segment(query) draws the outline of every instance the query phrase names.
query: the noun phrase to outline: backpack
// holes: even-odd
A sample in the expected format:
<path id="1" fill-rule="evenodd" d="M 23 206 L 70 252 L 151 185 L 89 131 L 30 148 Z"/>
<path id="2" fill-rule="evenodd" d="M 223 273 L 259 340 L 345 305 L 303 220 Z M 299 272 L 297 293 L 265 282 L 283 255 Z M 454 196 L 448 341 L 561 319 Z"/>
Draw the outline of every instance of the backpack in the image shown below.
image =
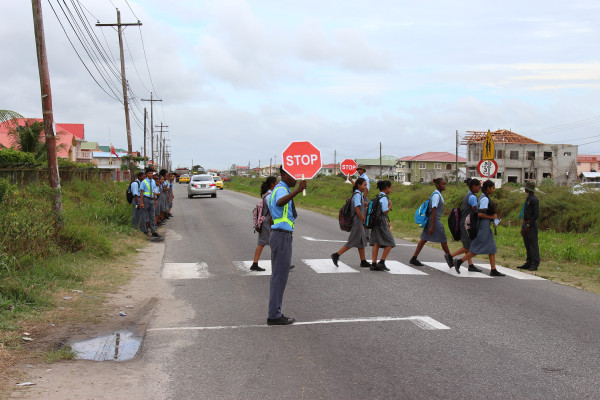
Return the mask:
<path id="1" fill-rule="evenodd" d="M 367 229 L 371 229 L 375 226 L 379 224 L 381 217 L 382 212 L 381 211 L 380 199 L 386 195 L 378 196 L 369 202 L 367 209 L 365 223 Z"/>
<path id="2" fill-rule="evenodd" d="M 453 239 L 456 241 L 460 240 L 461 233 L 460 232 L 460 224 L 461 212 L 460 208 L 453 208 L 450 212 L 448 219 L 448 226 L 449 230 L 452 235 Z"/>
<path id="3" fill-rule="evenodd" d="M 338 216 L 339 225 L 341 230 L 348 232 L 351 230 L 353 222 L 354 216 L 352 204 L 352 197 L 347 199 L 344 205 L 340 208 Z"/>
<path id="4" fill-rule="evenodd" d="M 133 198 L 134 197 L 133 193 L 131 189 L 131 185 L 134 183 L 136 183 L 136 181 L 132 181 L 134 182 L 131 182 L 127 189 L 126 194 L 127 203 L 132 204 Z M 139 186 L 139 183 L 138 184 Z"/>
<path id="5" fill-rule="evenodd" d="M 264 196 L 263 196 L 260 201 L 255 207 L 252 212 L 253 220 L 253 225 L 254 231 L 260 233 L 262 225 L 266 217 L 263 213 L 264 201 Z"/>
<path id="6" fill-rule="evenodd" d="M 415 213 L 415 222 L 420 228 L 424 228 L 427 224 L 429 217 L 429 212 L 428 210 L 430 201 L 433 195 L 433 192 L 432 194 L 429 198 L 429 199 L 422 203 L 417 209 Z"/>
<path id="7" fill-rule="evenodd" d="M 478 230 L 478 212 L 476 211 L 471 211 L 467 216 L 464 223 L 465 229 L 467 232 L 470 240 L 474 240 L 477 236 Z"/>

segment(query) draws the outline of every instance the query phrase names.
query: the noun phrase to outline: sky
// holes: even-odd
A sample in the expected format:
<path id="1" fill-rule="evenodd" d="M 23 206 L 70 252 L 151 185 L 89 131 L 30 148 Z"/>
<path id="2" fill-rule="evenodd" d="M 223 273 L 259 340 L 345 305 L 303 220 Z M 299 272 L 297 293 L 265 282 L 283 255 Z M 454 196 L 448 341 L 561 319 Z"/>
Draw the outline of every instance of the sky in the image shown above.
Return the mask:
<path id="1" fill-rule="evenodd" d="M 310 140 L 320 151 L 325 163 L 351 158 L 378 158 L 381 145 L 383 155 L 412 156 L 429 151 L 455 152 L 456 130 L 461 138 L 469 131 L 507 129 L 545 143 L 579 144 L 579 154 L 600 154 L 600 11 L 598 0 L 542 1 L 433 0 L 424 2 L 398 0 L 360 1 L 217 0 L 213 1 L 115 0 L 42 0 L 55 122 L 85 124 L 86 140 L 127 148 L 117 31 L 109 27 L 95 27 L 95 22 L 116 23 L 116 8 L 120 9 L 122 22 L 140 22 L 144 25 L 124 29 L 126 76 L 132 93 L 131 124 L 134 151 L 143 148 L 143 107 L 150 109 L 150 92 L 163 102 L 154 102 L 153 125 L 165 124 L 174 168 L 198 164 L 208 169 L 225 169 L 234 164 L 256 166 L 280 161 L 283 150 L 293 141 Z M 4 51 L 0 61 L 0 109 L 11 109 L 27 117 L 41 118 L 41 102 L 30 1 L 6 1 L 0 16 L 0 42 Z M 74 20 L 89 27 L 78 35 L 89 40 L 94 37 L 104 56 L 88 55 L 68 24 Z M 465 157 L 465 145 L 458 152 Z"/>

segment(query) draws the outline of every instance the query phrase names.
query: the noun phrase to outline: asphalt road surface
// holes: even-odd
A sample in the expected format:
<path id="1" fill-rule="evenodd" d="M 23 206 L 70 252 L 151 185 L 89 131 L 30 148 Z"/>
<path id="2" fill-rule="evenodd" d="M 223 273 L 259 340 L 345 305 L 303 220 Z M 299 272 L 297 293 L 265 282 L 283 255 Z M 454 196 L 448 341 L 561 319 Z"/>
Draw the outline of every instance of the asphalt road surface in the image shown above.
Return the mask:
<path id="1" fill-rule="evenodd" d="M 175 215 L 167 224 L 162 275 L 172 289 L 172 299 L 160 306 L 148 328 L 139 358 L 142 362 L 161 366 L 162 378 L 152 384 L 163 388 L 161 396 L 174 399 L 581 399 L 600 399 L 600 296 L 564 286 L 523 274 L 498 278 L 489 278 L 489 267 L 484 274 L 462 272 L 460 276 L 446 266 L 441 250 L 425 248 L 419 258 L 428 266 L 408 268 L 415 244 L 398 240 L 388 259 L 396 274 L 361 269 L 355 248 L 343 255 L 339 269 L 333 267 L 329 258 L 346 240 L 335 219 L 300 209 L 294 236 L 293 265 L 284 297 L 283 312 L 297 320 L 295 325 L 266 327 L 270 275 L 248 272 L 258 237 L 252 230 L 251 212 L 258 199 L 225 190 L 214 199 L 209 197 L 187 199 L 184 186 L 176 185 Z M 265 246 L 260 265 L 269 267 L 270 249 Z"/>

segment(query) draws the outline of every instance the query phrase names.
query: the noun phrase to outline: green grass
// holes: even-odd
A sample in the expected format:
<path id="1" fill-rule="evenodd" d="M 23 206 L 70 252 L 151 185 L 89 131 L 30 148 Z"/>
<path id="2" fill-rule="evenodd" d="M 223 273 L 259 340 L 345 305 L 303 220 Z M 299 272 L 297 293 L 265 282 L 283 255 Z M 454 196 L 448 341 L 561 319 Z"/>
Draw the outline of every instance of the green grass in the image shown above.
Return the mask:
<path id="1" fill-rule="evenodd" d="M 577 196 L 572 194 L 568 188 L 554 186 L 551 181 L 545 181 L 536 194 L 540 200 L 539 243 L 542 260 L 538 275 L 563 283 L 588 290 L 600 294 L 600 242 L 598 238 L 600 231 L 600 193 L 593 193 Z M 497 264 L 513 268 L 523 264 L 526 256 L 520 232 L 521 221 L 517 219 L 526 196 L 518 186 L 509 184 L 497 189 L 492 198 L 497 203 L 502 224 L 498 228 L 498 234 L 495 238 L 498 247 Z M 394 235 L 400 238 L 416 241 L 420 238 L 421 230 L 414 222 L 414 210 L 428 197 L 435 188 L 431 185 L 418 185 L 404 186 L 393 182 L 393 188 L 390 197 L 394 207 L 389 214 Z M 306 197 L 297 196 L 295 200 L 298 206 L 336 217 L 346 198 L 351 197 L 352 187 L 339 177 L 321 177 L 308 181 Z M 261 179 L 233 177 L 230 188 L 234 190 L 250 194 L 258 197 L 260 189 Z M 445 211 L 446 217 L 452 207 L 458 207 L 466 191 L 466 185 L 462 184 L 458 187 L 449 184 L 443 195 L 445 199 Z M 459 242 L 450 241 L 449 245 L 452 251 L 461 246 Z M 378 192 L 371 182 L 371 196 Z M 452 238 L 447 227 L 447 237 Z"/>

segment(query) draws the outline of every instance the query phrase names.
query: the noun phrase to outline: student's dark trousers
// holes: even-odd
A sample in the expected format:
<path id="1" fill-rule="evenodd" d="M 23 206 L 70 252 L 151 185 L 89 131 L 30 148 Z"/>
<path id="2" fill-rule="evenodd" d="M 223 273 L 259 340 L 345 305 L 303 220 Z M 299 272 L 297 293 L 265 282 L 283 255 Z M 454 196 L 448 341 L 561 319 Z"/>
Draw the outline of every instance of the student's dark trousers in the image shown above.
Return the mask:
<path id="1" fill-rule="evenodd" d="M 269 319 L 276 319 L 281 317 L 281 312 L 283 296 L 289 275 L 292 253 L 292 234 L 274 230 L 272 230 L 270 237 L 271 261 L 272 271 L 270 281 L 269 309 L 268 316 Z"/>
<path id="2" fill-rule="evenodd" d="M 522 228 L 524 245 L 526 250 L 527 255 L 526 264 L 531 267 L 538 267 L 540 263 L 540 259 L 538 241 L 538 228 L 536 223 L 531 224 L 529 234 L 525 233 L 526 224 Z"/>
<path id="3" fill-rule="evenodd" d="M 138 200 L 137 202 L 135 198 L 132 201 L 132 205 L 133 209 L 132 214 L 132 224 L 135 229 L 138 229 L 142 215 L 143 209 L 138 206 Z"/>
<path id="4" fill-rule="evenodd" d="M 149 226 L 152 233 L 156 233 L 154 224 L 155 216 L 155 204 L 153 198 L 143 196 L 144 208 L 142 213 L 142 217 L 141 226 L 142 232 L 147 233 L 146 223 L 149 222 Z"/>

